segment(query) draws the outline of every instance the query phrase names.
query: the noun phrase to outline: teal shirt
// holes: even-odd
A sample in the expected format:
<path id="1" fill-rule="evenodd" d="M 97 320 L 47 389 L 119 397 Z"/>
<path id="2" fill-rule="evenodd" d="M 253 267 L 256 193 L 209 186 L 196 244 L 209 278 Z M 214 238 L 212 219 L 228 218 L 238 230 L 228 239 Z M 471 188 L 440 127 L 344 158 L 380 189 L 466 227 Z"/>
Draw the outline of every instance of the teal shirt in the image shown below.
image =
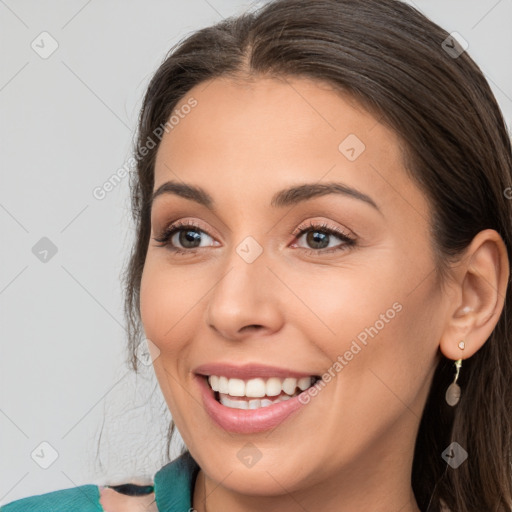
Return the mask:
<path id="1" fill-rule="evenodd" d="M 192 507 L 192 499 L 195 481 L 200 468 L 187 450 L 181 456 L 164 466 L 154 476 L 154 488 L 156 504 L 159 512 L 188 512 Z M 24 498 L 17 500 L 0 507 L 0 512 L 105 512 L 99 501 L 100 497 L 99 486 L 89 484 Z"/>

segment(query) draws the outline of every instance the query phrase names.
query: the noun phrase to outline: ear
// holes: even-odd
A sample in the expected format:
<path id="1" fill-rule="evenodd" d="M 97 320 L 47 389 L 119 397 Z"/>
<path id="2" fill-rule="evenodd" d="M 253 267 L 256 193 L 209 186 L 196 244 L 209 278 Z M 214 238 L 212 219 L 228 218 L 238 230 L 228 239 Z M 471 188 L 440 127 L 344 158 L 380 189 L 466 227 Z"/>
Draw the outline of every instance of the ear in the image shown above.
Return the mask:
<path id="1" fill-rule="evenodd" d="M 509 262 L 506 247 L 500 235 L 494 230 L 486 229 L 476 235 L 466 250 L 462 260 L 453 268 L 454 287 L 453 306 L 449 311 L 447 323 L 440 340 L 440 349 L 444 356 L 452 360 L 465 359 L 470 357 L 478 351 L 488 339 L 495 327 L 503 309 L 509 278 Z M 464 341 L 464 350 L 459 347 L 460 341 Z"/>

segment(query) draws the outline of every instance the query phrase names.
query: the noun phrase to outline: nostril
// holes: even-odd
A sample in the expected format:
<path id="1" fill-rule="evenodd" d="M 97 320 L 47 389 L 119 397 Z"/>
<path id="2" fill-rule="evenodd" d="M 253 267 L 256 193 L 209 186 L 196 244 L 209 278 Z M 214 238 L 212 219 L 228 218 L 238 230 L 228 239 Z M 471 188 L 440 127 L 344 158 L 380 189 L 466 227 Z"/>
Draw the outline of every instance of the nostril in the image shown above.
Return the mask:
<path id="1" fill-rule="evenodd" d="M 260 329 L 262 327 L 261 325 L 253 324 L 252 325 L 244 326 L 241 330 L 241 331 L 248 330 Z"/>

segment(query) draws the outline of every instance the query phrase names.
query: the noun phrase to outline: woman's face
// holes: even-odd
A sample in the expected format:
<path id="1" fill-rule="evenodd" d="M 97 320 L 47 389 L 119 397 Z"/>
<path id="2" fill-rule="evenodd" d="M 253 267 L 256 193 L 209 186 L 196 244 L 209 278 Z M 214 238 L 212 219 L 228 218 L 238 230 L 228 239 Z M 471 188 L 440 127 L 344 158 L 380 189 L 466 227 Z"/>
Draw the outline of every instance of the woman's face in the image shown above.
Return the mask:
<path id="1" fill-rule="evenodd" d="M 212 203 L 173 193 L 170 185 L 152 201 L 151 234 L 141 285 L 141 313 L 146 336 L 160 351 L 153 365 L 173 418 L 188 448 L 207 476 L 231 491 L 256 495 L 278 495 L 336 481 L 336 490 L 343 484 L 382 482 L 410 470 L 416 433 L 435 364 L 447 300 L 437 285 L 429 233 L 430 208 L 424 195 L 405 173 L 397 136 L 353 101 L 319 82 L 298 78 L 283 80 L 261 78 L 249 84 L 219 79 L 198 85 L 176 106 L 183 116 L 163 138 L 156 157 L 154 192 L 168 182 L 201 188 Z M 238 374 L 231 368 L 203 371 L 209 375 L 260 377 L 295 375 L 328 375 L 315 395 L 306 391 L 288 416 L 261 423 L 261 409 L 241 410 L 216 403 L 213 409 L 222 410 L 220 422 L 211 416 L 203 400 L 205 379 L 195 374 L 200 366 L 213 363 L 242 366 L 250 363 L 278 368 L 262 374 Z M 173 233 L 165 247 L 155 240 L 175 221 L 195 226 Z M 244 422 L 226 419 L 228 413 L 250 418 Z M 192 108 L 182 108 L 192 96 L 198 103 Z M 283 192 L 306 185 L 313 187 L 296 192 Z M 332 192 L 319 188 L 338 184 Z"/>

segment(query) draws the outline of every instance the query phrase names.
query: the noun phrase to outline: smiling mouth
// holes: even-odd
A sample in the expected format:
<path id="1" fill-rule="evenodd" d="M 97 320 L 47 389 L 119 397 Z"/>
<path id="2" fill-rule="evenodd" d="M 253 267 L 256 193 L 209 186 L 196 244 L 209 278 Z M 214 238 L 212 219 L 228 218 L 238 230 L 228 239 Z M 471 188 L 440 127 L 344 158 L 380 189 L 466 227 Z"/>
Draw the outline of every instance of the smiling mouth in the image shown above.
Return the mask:
<path id="1" fill-rule="evenodd" d="M 312 386 L 320 379 L 320 376 L 314 376 L 298 378 L 291 377 L 283 378 L 273 377 L 264 379 L 260 378 L 247 379 L 229 378 L 222 376 L 211 375 L 204 377 L 208 385 L 213 392 L 216 401 L 227 407 L 237 409 L 257 409 L 270 406 L 277 403 L 288 400 L 298 395 Z"/>

